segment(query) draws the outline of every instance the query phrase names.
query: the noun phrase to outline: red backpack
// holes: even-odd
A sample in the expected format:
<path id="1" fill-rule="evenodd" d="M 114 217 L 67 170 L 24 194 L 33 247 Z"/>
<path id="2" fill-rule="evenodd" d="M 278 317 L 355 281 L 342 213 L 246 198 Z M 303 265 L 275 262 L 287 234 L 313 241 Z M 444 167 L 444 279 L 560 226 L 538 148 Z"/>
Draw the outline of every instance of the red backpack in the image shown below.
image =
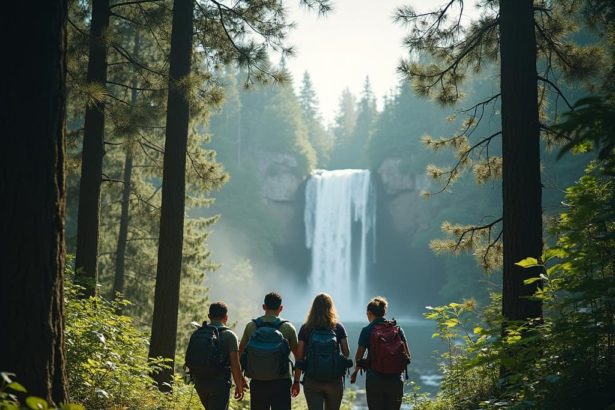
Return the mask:
<path id="1" fill-rule="evenodd" d="M 394 320 L 375 324 L 372 331 L 370 341 L 369 359 L 371 369 L 379 373 L 388 374 L 400 374 L 407 370 L 407 366 L 410 362 L 410 357 L 406 349 L 406 345 L 400 334 L 400 328 Z"/>

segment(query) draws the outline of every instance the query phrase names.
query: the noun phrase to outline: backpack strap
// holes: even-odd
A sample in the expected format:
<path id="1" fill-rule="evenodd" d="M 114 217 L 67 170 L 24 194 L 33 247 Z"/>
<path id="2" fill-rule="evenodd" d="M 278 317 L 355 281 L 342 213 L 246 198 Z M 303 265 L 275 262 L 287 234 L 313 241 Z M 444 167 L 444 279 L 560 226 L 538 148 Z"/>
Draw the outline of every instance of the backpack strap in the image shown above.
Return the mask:
<path id="1" fill-rule="evenodd" d="M 257 328 L 264 327 L 270 327 L 274 328 L 278 330 L 283 324 L 288 322 L 288 320 L 285 320 L 278 318 L 273 322 L 267 322 L 262 319 L 263 318 L 258 318 L 251 321 L 255 323 L 255 324 Z"/>

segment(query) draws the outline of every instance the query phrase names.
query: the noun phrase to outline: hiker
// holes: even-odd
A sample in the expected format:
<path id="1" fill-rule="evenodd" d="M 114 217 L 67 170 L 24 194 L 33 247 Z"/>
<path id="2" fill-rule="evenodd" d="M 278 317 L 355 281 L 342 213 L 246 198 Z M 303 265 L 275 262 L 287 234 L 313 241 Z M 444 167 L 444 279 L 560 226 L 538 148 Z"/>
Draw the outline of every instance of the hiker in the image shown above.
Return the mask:
<path id="1" fill-rule="evenodd" d="M 342 324 L 338 322 L 337 313 L 332 297 L 325 292 L 316 296 L 313 301 L 305 323 L 301 326 L 298 337 L 299 341 L 296 358 L 296 366 L 292 394 L 295 398 L 300 392 L 299 380 L 302 370 L 304 371 L 303 383 L 305 396 L 309 410 L 338 410 L 341 405 L 344 387 L 343 382 L 347 369 L 352 366 L 352 361 L 348 359 L 350 354 L 349 350 L 346 330 Z"/>
<path id="2" fill-rule="evenodd" d="M 292 351 L 296 358 L 298 341 L 295 327 L 289 322 L 279 317 L 283 309 L 282 298 L 278 293 L 272 292 L 265 296 L 262 307 L 266 314 L 247 324 L 240 342 L 239 351 L 241 359 L 241 364 L 245 375 L 250 378 L 250 406 L 252 410 L 289 410 L 291 406 L 291 386 L 292 388 L 289 353 Z"/>
<path id="3" fill-rule="evenodd" d="M 225 410 L 229 408 L 229 397 L 231 385 L 231 374 L 235 383 L 234 399 L 242 400 L 247 383 L 241 372 L 239 356 L 238 339 L 237 335 L 226 326 L 228 319 L 228 307 L 223 301 L 210 304 L 208 317 L 211 323 L 204 322 L 202 326 L 193 333 L 190 339 L 186 354 L 186 365 L 195 384 L 195 388 L 203 405 L 206 410 Z"/>
<path id="4" fill-rule="evenodd" d="M 366 390 L 368 409 L 373 410 L 399 410 L 402 404 L 403 392 L 403 373 L 405 372 L 407 378 L 407 367 L 410 362 L 410 353 L 404 333 L 394 320 L 388 321 L 385 317 L 387 311 L 388 303 L 384 297 L 378 296 L 369 301 L 367 308 L 367 318 L 370 323 L 362 329 L 358 343 L 358 347 L 355 358 L 356 367 L 353 376 L 353 383 L 356 378 L 356 373 L 361 369 L 366 369 Z M 368 357 L 367 362 L 363 358 L 367 349 Z"/>

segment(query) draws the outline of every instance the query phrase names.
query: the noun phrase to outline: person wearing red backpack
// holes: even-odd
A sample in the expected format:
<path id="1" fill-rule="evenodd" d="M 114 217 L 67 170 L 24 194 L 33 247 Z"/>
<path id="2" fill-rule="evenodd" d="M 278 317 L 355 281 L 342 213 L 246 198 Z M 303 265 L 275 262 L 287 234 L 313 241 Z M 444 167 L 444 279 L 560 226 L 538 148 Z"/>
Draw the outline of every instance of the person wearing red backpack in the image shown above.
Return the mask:
<path id="1" fill-rule="evenodd" d="M 369 301 L 367 308 L 367 317 L 370 323 L 361 330 L 355 360 L 357 366 L 355 373 L 360 369 L 366 369 L 366 390 L 368 409 L 373 410 L 397 410 L 401 407 L 403 396 L 403 374 L 407 372 L 407 367 L 410 362 L 410 351 L 403 331 L 394 320 L 390 321 L 385 318 L 388 302 L 384 297 L 378 296 Z M 364 361 L 364 355 L 367 350 L 368 358 Z"/>

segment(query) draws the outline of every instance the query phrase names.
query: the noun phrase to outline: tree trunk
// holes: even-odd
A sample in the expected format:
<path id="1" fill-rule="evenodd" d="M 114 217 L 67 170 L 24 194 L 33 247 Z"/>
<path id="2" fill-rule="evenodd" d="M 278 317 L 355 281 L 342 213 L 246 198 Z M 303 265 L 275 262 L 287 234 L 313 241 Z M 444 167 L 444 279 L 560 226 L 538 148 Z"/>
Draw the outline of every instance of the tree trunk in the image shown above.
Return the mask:
<path id="1" fill-rule="evenodd" d="M 104 151 L 104 101 L 100 100 L 86 107 L 84 128 L 77 226 L 77 238 L 75 263 L 77 279 L 84 288 L 84 296 L 92 296 L 96 293 L 97 275 L 97 260 L 99 221 L 99 211 L 100 191 L 102 179 L 102 167 Z M 87 79 L 88 83 L 105 87 L 107 79 L 107 46 L 104 39 L 109 23 L 109 0 L 93 0 L 92 5 L 92 19 L 91 23 L 89 57 L 87 72 Z"/>
<path id="2" fill-rule="evenodd" d="M 4 69 L 8 70 L 2 89 L 3 108 L 0 112 L 0 133 L 5 136 L 0 154 L 0 262 L 0 371 L 15 373 L 18 381 L 28 389 L 28 394 L 38 396 L 59 404 L 68 400 L 63 341 L 63 304 L 65 189 L 66 36 L 67 0 L 49 0 L 42 2 L 9 2 L 4 4 L 0 25 L 6 48 Z"/>
<path id="3" fill-rule="evenodd" d="M 527 286 L 523 283 L 526 278 L 539 276 L 540 268 L 525 269 L 514 264 L 527 257 L 541 258 L 542 250 L 542 222 L 540 156 L 540 136 L 538 110 L 536 56 L 536 41 L 534 27 L 533 0 L 500 0 L 501 105 L 502 120 L 503 188 L 503 253 L 504 257 L 502 307 L 504 319 L 510 321 L 523 321 L 529 318 L 538 318 L 542 316 L 542 307 L 540 302 L 526 299 L 537 291 L 539 281 Z"/>
<path id="4" fill-rule="evenodd" d="M 124 294 L 125 270 L 125 260 L 127 245 L 129 221 L 130 218 L 129 211 L 130 198 L 132 189 L 131 178 L 132 178 L 133 160 L 132 150 L 129 145 L 126 149 L 124 171 L 121 212 L 120 219 L 120 228 L 118 238 L 118 242 L 116 250 L 116 265 L 113 289 L 113 298 L 119 293 Z M 137 91 L 133 90 L 133 93 Z"/>
<path id="5" fill-rule="evenodd" d="M 116 252 L 116 265 L 112 297 L 114 297 L 119 293 L 124 293 L 125 271 L 125 259 L 127 247 L 128 231 L 130 216 L 130 198 L 132 190 L 132 179 L 133 161 L 132 144 L 128 140 L 127 142 L 124 167 L 122 201 L 120 220 L 120 227 Z M 135 77 L 132 82 L 131 99 L 131 104 L 134 108 L 138 101 L 138 82 Z M 140 43 L 139 31 L 135 31 L 134 42 L 133 55 L 138 58 Z"/>
<path id="6" fill-rule="evenodd" d="M 174 0 L 171 39 L 168 100 L 167 109 L 161 212 L 157 273 L 151 339 L 149 357 L 162 357 L 171 359 L 171 368 L 154 375 L 160 389 L 168 390 L 169 386 L 163 383 L 170 383 L 172 379 L 175 353 L 182 257 L 185 202 L 185 174 L 189 119 L 189 105 L 184 86 L 178 83 L 190 75 L 191 56 L 192 52 L 193 0 Z"/>

